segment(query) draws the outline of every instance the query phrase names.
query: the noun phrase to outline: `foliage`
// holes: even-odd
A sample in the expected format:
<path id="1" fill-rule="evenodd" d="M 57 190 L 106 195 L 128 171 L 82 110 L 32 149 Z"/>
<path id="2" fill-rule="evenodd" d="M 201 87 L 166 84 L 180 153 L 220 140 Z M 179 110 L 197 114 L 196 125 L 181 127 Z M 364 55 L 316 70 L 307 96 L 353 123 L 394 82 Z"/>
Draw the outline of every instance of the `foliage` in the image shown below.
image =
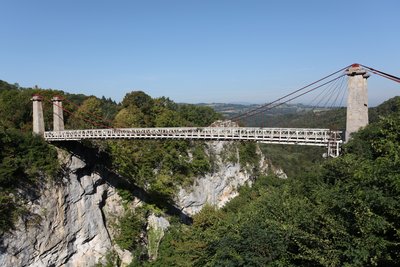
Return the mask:
<path id="1" fill-rule="evenodd" d="M 145 113 L 146 113 L 150 112 L 151 108 L 153 105 L 153 99 L 148 95 L 141 91 L 133 91 L 131 92 L 126 94 L 122 102 L 122 106 L 125 107 L 131 106 L 135 106 L 140 109 Z"/>
<path id="2" fill-rule="evenodd" d="M 18 210 L 19 205 L 18 200 L 15 196 L 15 190 L 19 187 L 30 186 L 35 184 L 45 177 L 55 177 L 59 167 L 57 159 L 56 151 L 45 143 L 41 138 L 12 129 L 7 129 L 0 125 L 0 189 L 0 232 L 4 231 L 12 227 L 14 216 Z"/>
<path id="3" fill-rule="evenodd" d="M 325 110 L 302 110 L 297 112 L 293 112 L 285 114 L 271 114 L 267 115 L 262 113 L 250 118 L 244 119 L 244 124 L 248 126 L 267 127 L 277 127 L 320 128 L 327 128 L 332 129 L 341 130 L 345 129 L 346 117 L 346 108 L 337 108 L 339 109 Z"/>
<path id="4" fill-rule="evenodd" d="M 160 244 L 159 258 L 154 262 L 144 263 L 139 256 L 137 264 L 161 266 L 400 266 L 400 196 L 400 101 L 396 98 L 371 112 L 371 119 L 375 122 L 353 136 L 353 140 L 346 145 L 344 155 L 315 167 L 308 166 L 305 173 L 299 166 L 304 164 L 298 150 L 289 150 L 284 153 L 296 152 L 297 156 L 278 155 L 273 156 L 291 169 L 292 178 L 284 180 L 271 176 L 258 178 L 252 188 L 245 186 L 240 189 L 240 195 L 220 210 L 209 206 L 193 217 L 193 225 L 189 226 L 175 222 Z M 39 184 L 39 177 L 53 176 L 57 173 L 58 167 L 55 150 L 37 137 L 31 135 L 31 105 L 29 98 L 34 93 L 39 93 L 48 99 L 56 94 L 72 98 L 72 102 L 82 106 L 71 115 L 65 114 L 67 126 L 79 125 L 78 115 L 89 112 L 111 119 L 116 127 L 189 126 L 200 127 L 208 125 L 219 116 L 208 107 L 177 104 L 166 98 L 154 99 L 142 92 L 130 92 L 119 107 L 110 100 L 78 95 L 69 95 L 61 91 L 32 88 L 24 89 L 0 81 L 0 232 L 12 227 L 13 219 L 20 210 L 20 196 L 16 192 L 18 188 Z M 194 176 L 210 171 L 212 163 L 202 144 L 173 140 L 162 142 L 149 140 L 137 141 L 109 141 L 104 149 L 111 154 L 112 168 L 131 182 L 145 189 L 157 204 L 171 202 L 178 185 L 189 184 Z M 125 249 L 141 252 L 140 234 L 144 227 L 144 214 L 129 212 L 118 222 L 118 234 L 115 242 Z M 332 117 L 338 130 L 343 127 L 344 110 L 313 113 L 313 119 L 308 120 L 300 115 L 291 115 L 287 121 L 277 115 L 273 120 L 281 126 L 288 122 L 292 126 L 313 127 L 314 123 L 332 125 Z M 254 143 L 244 143 L 239 146 L 239 160 L 243 165 L 258 162 L 258 155 Z M 309 154 L 315 164 L 320 164 L 319 151 L 309 150 Z M 51 127 L 52 111 L 47 109 L 44 116 L 47 128 Z M 132 200 L 132 192 L 126 189 L 122 195 L 126 201 Z M 118 264 L 118 259 L 110 254 L 106 264 Z M 275 155 L 284 150 L 264 148 Z M 73 104 L 65 103 L 65 107 L 73 109 Z M 323 119 L 322 113 L 329 115 L 330 119 Z"/>
<path id="5" fill-rule="evenodd" d="M 275 177 L 259 177 L 252 188 L 242 186 L 239 196 L 227 204 L 223 210 L 215 210 L 209 207 L 196 215 L 192 226 L 174 225 L 160 245 L 159 259 L 151 265 L 203 266 L 398 266 L 400 262 L 399 247 L 400 239 L 400 114 L 396 113 L 386 117 L 358 132 L 346 146 L 344 155 L 336 159 L 327 161 L 319 167 L 311 169 L 307 172 L 299 173 L 291 179 L 282 180 Z"/>
<path id="6" fill-rule="evenodd" d="M 140 241 L 140 234 L 144 226 L 143 216 L 141 214 L 135 213 L 131 211 L 127 211 L 123 217 L 119 219 L 119 222 L 117 228 L 119 232 L 117 236 L 115 237 L 114 241 L 118 244 L 120 248 L 132 251 L 137 247 Z"/>
<path id="7" fill-rule="evenodd" d="M 211 170 L 211 164 L 210 159 L 206 154 L 204 150 L 204 146 L 198 145 L 194 147 L 193 152 L 193 158 L 190 165 L 192 172 L 197 175 L 203 175 Z"/>
<path id="8" fill-rule="evenodd" d="M 285 173 L 289 178 L 296 177 L 299 173 L 306 172 L 310 172 L 314 171 L 315 167 L 320 165 L 324 160 L 323 153 L 326 153 L 326 148 L 319 147 L 305 146 L 290 146 L 286 145 L 266 144 L 259 144 L 260 148 L 264 155 L 271 161 L 274 166 L 278 166 L 283 169 Z"/>
<path id="9" fill-rule="evenodd" d="M 256 143 L 252 142 L 242 142 L 239 147 L 239 161 L 242 167 L 243 166 L 249 165 L 253 166 L 257 166 L 259 161 L 260 161 L 260 155 L 257 153 L 256 148 L 257 148 Z"/>
<path id="10" fill-rule="evenodd" d="M 11 195 L 7 195 L 7 191 L 2 191 L 0 194 L 0 234 L 8 230 L 13 227 L 14 221 L 14 217 L 16 216 L 17 212 L 17 205 Z"/>
<path id="11" fill-rule="evenodd" d="M 301 110 L 296 112 L 291 111 L 286 113 L 277 109 L 276 114 L 270 112 L 274 110 L 268 111 L 268 114 L 262 113 L 250 118 L 244 119 L 243 123 L 248 126 L 281 127 L 293 127 L 316 128 L 327 128 L 335 130 L 345 130 L 346 126 L 346 108 L 339 108 L 328 110 L 311 110 L 303 109 L 305 110 Z M 386 101 L 377 107 L 369 108 L 369 119 L 370 123 L 377 122 L 380 116 L 387 116 L 400 110 L 400 97 L 397 96 Z"/>
<path id="12" fill-rule="evenodd" d="M 205 153 L 203 144 L 179 140 L 168 140 L 164 141 L 146 140 L 126 141 L 108 141 L 108 150 L 112 157 L 113 168 L 121 175 L 148 191 L 156 203 L 167 203 L 171 202 L 178 185 L 187 185 L 191 183 L 194 176 L 206 173 L 211 169 L 210 157 Z M 153 99 L 141 91 L 128 93 L 122 102 L 122 108 L 115 117 L 114 125 L 118 127 L 164 127 L 187 126 L 203 126 L 211 124 L 215 118 L 220 117 L 210 108 L 191 105 L 179 105 L 164 97 Z"/>
<path id="13" fill-rule="evenodd" d="M 370 122 L 375 122 L 379 121 L 380 117 L 385 117 L 390 115 L 394 113 L 399 113 L 400 111 L 400 96 L 398 96 L 390 99 L 384 102 L 378 106 L 369 110 L 369 118 Z"/>
<path id="14" fill-rule="evenodd" d="M 213 122 L 222 118 L 219 114 L 215 112 L 212 108 L 208 107 L 199 106 L 186 104 L 182 104 L 178 106 L 178 111 L 181 115 L 184 120 L 188 122 L 186 126 L 208 126 L 213 123 Z"/>
<path id="15" fill-rule="evenodd" d="M 124 177 L 139 186 L 146 189 L 152 196 L 154 201 L 161 203 L 166 202 L 171 202 L 178 185 L 186 185 L 190 184 L 194 176 L 208 172 L 211 168 L 210 159 L 205 153 L 202 144 L 194 143 L 190 145 L 194 148 L 190 149 L 189 143 L 185 141 L 170 140 L 161 142 L 157 141 L 149 141 L 116 141 L 109 142 L 109 151 L 112 157 L 113 167 Z M 187 151 L 192 151 L 192 158 L 191 160 Z"/>
<path id="16" fill-rule="evenodd" d="M 90 97 L 85 99 L 73 115 L 77 118 L 69 123 L 69 125 L 72 129 L 85 129 L 94 127 L 98 127 L 105 128 L 103 120 L 98 119 L 102 117 L 102 107 L 101 109 L 102 104 L 100 100 L 94 97 Z M 96 122 L 99 125 L 93 125 L 91 122 L 92 121 Z"/>
<path id="17" fill-rule="evenodd" d="M 105 262 L 104 263 L 100 262 L 96 264 L 95 263 L 95 267 L 112 267 L 121 266 L 121 260 L 118 255 L 116 251 L 112 250 L 108 252 L 107 252 L 104 257 Z"/>
<path id="18" fill-rule="evenodd" d="M 147 243 L 148 251 L 148 255 L 150 259 L 154 259 L 157 257 L 158 251 L 159 243 L 163 236 L 164 232 L 164 230 L 160 228 L 154 227 L 149 227 L 149 229 L 147 231 L 148 242 Z"/>

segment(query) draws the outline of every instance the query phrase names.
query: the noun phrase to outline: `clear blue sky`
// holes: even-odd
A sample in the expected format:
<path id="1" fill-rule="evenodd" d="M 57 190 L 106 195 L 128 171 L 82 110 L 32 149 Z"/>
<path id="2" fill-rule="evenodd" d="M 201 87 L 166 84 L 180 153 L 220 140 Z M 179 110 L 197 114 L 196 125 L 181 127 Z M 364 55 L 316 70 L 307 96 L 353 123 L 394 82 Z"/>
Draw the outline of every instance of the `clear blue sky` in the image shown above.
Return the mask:
<path id="1" fill-rule="evenodd" d="M 43 88 L 61 89 L 68 92 L 110 97 L 118 101 L 130 90 L 142 90 L 154 97 L 167 96 L 178 102 L 267 102 L 354 62 L 358 62 L 395 75 L 400 75 L 400 0 L 365 1 L 316 1 L 301 0 L 262 1 L 242 0 L 221 1 L 215 0 L 187 1 L 162 0 L 133 1 L 70 0 L 60 1 L 2 0 L 0 4 L 1 12 L 0 35 L 0 79 L 23 86 L 38 85 Z M 372 105 L 400 92 L 400 85 L 375 76 L 369 79 L 370 101 Z"/>

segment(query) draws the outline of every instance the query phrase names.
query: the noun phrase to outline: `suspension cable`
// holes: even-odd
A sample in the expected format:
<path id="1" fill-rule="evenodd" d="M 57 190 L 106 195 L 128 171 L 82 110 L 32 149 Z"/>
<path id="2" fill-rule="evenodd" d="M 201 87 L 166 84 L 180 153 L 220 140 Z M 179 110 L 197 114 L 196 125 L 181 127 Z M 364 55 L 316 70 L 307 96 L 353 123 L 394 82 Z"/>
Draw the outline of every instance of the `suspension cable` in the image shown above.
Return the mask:
<path id="1" fill-rule="evenodd" d="M 267 111 L 280 106 L 289 102 L 315 90 L 338 79 L 346 75 L 347 74 L 343 74 L 326 82 L 313 88 L 308 90 L 285 101 L 277 104 L 273 106 L 265 105 L 263 110 L 259 110 L 246 116 L 247 117 L 253 116 L 259 114 L 259 113 Z M 275 102 L 271 102 L 271 103 L 275 103 L 278 101 L 273 101 Z M 249 113 L 251 112 L 246 112 Z M 254 109 L 253 111 L 255 111 Z"/>
<path id="2" fill-rule="evenodd" d="M 307 85 L 288 94 L 282 97 L 281 97 L 274 101 L 263 105 L 262 106 L 257 108 L 238 115 L 231 118 L 231 120 L 237 121 L 238 120 L 243 117 L 247 117 L 252 116 L 256 114 L 258 114 L 261 112 L 256 112 L 280 101 L 281 100 L 293 95 L 305 89 L 322 81 L 332 76 L 345 70 L 351 66 L 352 65 L 349 65 L 345 67 L 320 79 Z"/>
<path id="3" fill-rule="evenodd" d="M 113 122 L 100 116 L 99 116 L 96 114 L 92 112 L 81 112 L 96 117 L 98 119 L 99 119 L 103 122 L 109 123 L 111 126 L 113 123 Z M 80 108 L 80 106 L 64 97 L 59 96 L 62 100 L 67 102 L 78 108 Z"/>
<path id="4" fill-rule="evenodd" d="M 360 64 L 359 65 L 361 66 L 368 69 L 369 70 L 373 73 L 374 73 L 383 77 L 399 83 L 400 83 L 400 78 L 390 74 L 383 72 L 367 66 Z"/>
<path id="5" fill-rule="evenodd" d="M 344 78 L 342 79 L 341 80 L 340 84 L 338 88 L 338 92 L 335 98 L 330 107 L 330 109 L 333 109 L 336 104 L 338 109 L 340 102 L 337 102 L 341 94 L 341 93 L 345 91 L 344 88 L 343 84 L 344 80 Z"/>
<path id="6" fill-rule="evenodd" d="M 337 82 L 339 80 L 335 80 L 337 81 L 333 82 L 328 86 L 322 90 L 321 91 L 310 103 L 310 104 L 308 105 L 313 106 L 313 110 L 317 108 L 318 107 L 320 107 L 320 103 L 326 98 L 335 87 L 334 86 Z M 316 102 L 317 103 L 313 104 L 315 100 Z M 316 101 L 317 100 L 319 101 Z"/>
<path id="7" fill-rule="evenodd" d="M 329 81 L 324 83 L 325 84 L 320 85 L 305 92 L 286 101 L 278 104 L 265 110 L 266 111 L 271 110 L 269 109 L 275 108 L 293 100 L 308 93 L 313 91 L 323 86 L 340 78 L 346 75 L 347 74 L 343 74 Z"/>
<path id="8" fill-rule="evenodd" d="M 81 119 L 95 126 L 103 128 L 112 129 L 112 127 L 102 124 L 98 123 L 88 119 L 81 117 Z M 48 99 L 41 96 L 44 100 L 60 108 L 64 111 L 73 116 L 76 116 L 76 114 L 66 109 L 60 105 L 57 104 Z"/>

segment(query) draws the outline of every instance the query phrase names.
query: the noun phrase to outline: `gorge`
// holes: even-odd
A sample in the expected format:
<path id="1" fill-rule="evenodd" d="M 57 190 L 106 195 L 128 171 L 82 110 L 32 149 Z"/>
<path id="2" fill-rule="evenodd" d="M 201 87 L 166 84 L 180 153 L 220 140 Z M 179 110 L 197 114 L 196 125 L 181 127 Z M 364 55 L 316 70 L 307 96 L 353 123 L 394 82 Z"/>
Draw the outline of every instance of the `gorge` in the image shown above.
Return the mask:
<path id="1" fill-rule="evenodd" d="M 398 97 L 389 100 L 370 111 L 370 125 L 359 131 L 345 147 L 342 155 L 336 159 L 322 159 L 322 151 L 300 147 L 287 148 L 246 142 L 205 142 L 136 140 L 60 143 L 56 146 L 47 144 L 39 137 L 31 135 L 30 94 L 39 93 L 47 97 L 55 95 L 68 95 L 79 107 L 66 116 L 66 128 L 88 128 L 87 122 L 78 119 L 88 112 L 104 117 L 118 127 L 206 126 L 222 118 L 210 108 L 184 104 L 177 104 L 167 98 L 152 98 L 142 92 L 130 92 L 119 105 L 111 100 L 70 94 L 60 91 L 27 88 L 21 89 L 1 81 L 0 94 L 0 224 L 1 228 L 0 251 L 0 265 L 5 266 L 262 266 L 270 265 L 283 266 L 311 265 L 316 266 L 368 265 L 375 266 L 396 266 L 400 261 L 397 253 L 399 241 L 399 193 L 400 101 Z M 338 120 L 344 119 L 342 110 L 332 110 L 322 113 Z M 44 110 L 45 128 L 51 128 L 52 112 Z M 285 117 L 295 121 L 309 123 L 304 114 Z M 284 124 L 283 118 L 277 117 Z"/>

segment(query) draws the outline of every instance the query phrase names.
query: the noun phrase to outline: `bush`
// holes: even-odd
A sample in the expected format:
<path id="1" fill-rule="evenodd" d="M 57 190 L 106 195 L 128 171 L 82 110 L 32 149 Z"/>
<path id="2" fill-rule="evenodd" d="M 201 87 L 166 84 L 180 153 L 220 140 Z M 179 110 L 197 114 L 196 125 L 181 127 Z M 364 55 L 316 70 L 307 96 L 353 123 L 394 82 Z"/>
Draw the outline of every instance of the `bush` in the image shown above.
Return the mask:
<path id="1" fill-rule="evenodd" d="M 143 230 L 144 222 L 141 215 L 134 213 L 131 211 L 127 211 L 125 215 L 120 219 L 117 228 L 119 232 L 114 240 L 121 248 L 126 250 L 133 251 L 139 245 L 140 239 L 140 235 Z"/>

